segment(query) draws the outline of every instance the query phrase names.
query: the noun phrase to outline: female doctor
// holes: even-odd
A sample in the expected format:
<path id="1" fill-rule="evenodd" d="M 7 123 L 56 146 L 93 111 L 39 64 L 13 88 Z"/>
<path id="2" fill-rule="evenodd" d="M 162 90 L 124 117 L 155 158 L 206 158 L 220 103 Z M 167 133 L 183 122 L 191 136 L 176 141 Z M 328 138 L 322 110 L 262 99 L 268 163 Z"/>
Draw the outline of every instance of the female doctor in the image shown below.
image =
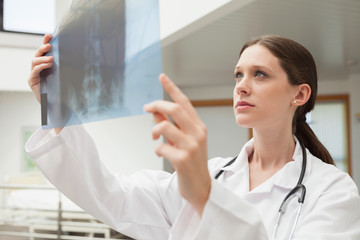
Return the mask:
<path id="1" fill-rule="evenodd" d="M 250 41 L 242 47 L 234 72 L 235 84 L 233 94 L 235 119 L 238 125 L 253 128 L 253 137 L 241 150 L 236 158 L 223 158 L 207 159 L 206 129 L 189 100 L 165 74 L 160 75 L 160 82 L 174 102 L 160 100 L 145 105 L 144 109 L 153 115 L 156 123 L 152 131 L 154 140 L 162 136 L 167 140 L 155 148 L 156 154 L 169 160 L 176 171 L 173 175 L 166 172 L 144 170 L 129 176 L 110 174 L 99 159 L 95 144 L 81 126 L 72 126 L 61 129 L 47 130 L 39 129 L 27 143 L 26 149 L 49 180 L 61 191 L 86 211 L 116 230 L 136 239 L 217 239 L 360 239 L 360 200 L 357 187 L 350 177 L 336 168 L 329 153 L 316 137 L 305 121 L 305 114 L 313 108 L 317 91 L 317 75 L 315 63 L 310 53 L 297 42 L 278 36 L 265 36 Z M 37 99 L 39 99 L 39 73 L 52 65 L 52 57 L 43 56 L 51 47 L 49 43 L 51 36 L 47 34 L 32 63 L 32 71 L 28 82 Z"/>

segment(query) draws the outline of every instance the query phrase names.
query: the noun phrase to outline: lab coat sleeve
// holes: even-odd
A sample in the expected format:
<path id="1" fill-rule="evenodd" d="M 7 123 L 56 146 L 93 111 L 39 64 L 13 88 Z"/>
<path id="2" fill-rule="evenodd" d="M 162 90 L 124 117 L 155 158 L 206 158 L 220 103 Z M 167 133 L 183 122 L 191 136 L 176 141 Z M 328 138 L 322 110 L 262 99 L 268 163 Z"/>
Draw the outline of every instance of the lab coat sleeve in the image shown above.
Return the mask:
<path id="1" fill-rule="evenodd" d="M 81 208 L 106 224 L 122 233 L 137 239 L 167 239 L 172 222 L 181 207 L 182 200 L 178 193 L 176 176 L 165 172 L 156 171 L 143 171 L 129 177 L 111 174 L 100 161 L 94 142 L 81 126 L 65 127 L 58 136 L 50 136 L 49 131 L 40 129 L 27 143 L 26 148 L 44 174 L 56 187 Z"/>
<path id="2" fill-rule="evenodd" d="M 251 239 L 264 240 L 268 238 L 264 225 L 256 209 L 239 196 L 213 179 L 210 195 L 203 212 L 199 227 L 193 240 L 205 239 L 210 240 L 225 239 L 229 240 L 234 239 Z"/>
<path id="3" fill-rule="evenodd" d="M 336 240 L 340 239 L 345 240 L 360 240 L 360 200 L 358 190 L 355 184 L 347 174 L 341 173 L 334 178 L 329 176 L 325 181 L 329 181 L 330 180 L 324 189 L 314 190 L 312 194 L 307 196 L 307 202 L 316 202 L 310 209 L 306 209 L 304 204 L 303 210 L 307 213 L 300 219 L 296 230 L 293 239 L 300 240 L 308 239 L 327 240 Z"/>

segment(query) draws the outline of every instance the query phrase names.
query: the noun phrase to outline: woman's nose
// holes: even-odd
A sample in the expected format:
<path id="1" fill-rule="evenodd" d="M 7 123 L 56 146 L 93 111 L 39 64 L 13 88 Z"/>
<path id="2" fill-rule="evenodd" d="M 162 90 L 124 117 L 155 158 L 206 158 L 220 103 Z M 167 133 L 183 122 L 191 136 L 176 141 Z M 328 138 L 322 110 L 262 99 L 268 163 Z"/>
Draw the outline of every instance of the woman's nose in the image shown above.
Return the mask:
<path id="1" fill-rule="evenodd" d="M 235 87 L 236 89 L 237 94 L 249 94 L 250 92 L 249 79 L 244 77 L 245 78 L 243 78 L 238 82 L 237 83 Z"/>

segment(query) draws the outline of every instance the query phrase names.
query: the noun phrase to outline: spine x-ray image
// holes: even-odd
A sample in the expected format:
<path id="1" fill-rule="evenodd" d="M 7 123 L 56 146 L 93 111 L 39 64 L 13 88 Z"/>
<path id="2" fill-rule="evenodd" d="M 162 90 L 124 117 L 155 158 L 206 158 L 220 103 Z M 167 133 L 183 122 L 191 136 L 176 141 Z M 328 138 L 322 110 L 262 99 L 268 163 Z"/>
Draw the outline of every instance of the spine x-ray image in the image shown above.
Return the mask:
<path id="1" fill-rule="evenodd" d="M 161 49 L 159 23 L 159 11 L 158 0 L 73 0 L 56 29 L 51 40 L 52 47 L 48 55 L 54 56 L 53 67 L 41 73 L 41 90 L 42 122 L 43 128 L 52 128 L 131 115 L 143 114 L 142 106 L 146 103 L 162 98 L 162 90 L 157 78 L 161 71 Z"/>

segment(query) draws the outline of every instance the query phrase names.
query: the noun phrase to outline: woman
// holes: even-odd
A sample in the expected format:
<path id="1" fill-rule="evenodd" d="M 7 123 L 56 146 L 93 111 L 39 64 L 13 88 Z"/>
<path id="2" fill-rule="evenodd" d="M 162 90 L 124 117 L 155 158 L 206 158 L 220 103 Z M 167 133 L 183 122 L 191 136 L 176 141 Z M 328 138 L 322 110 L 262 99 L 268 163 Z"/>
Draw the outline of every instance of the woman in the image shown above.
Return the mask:
<path id="1" fill-rule="evenodd" d="M 206 129 L 189 100 L 165 75 L 160 75 L 160 82 L 174 102 L 160 100 L 143 106 L 146 111 L 153 114 L 156 123 L 152 130 L 153 139 L 163 136 L 167 140 L 155 149 L 157 155 L 167 158 L 177 172 L 173 174 L 153 171 L 141 171 L 129 177 L 109 174 L 99 159 L 93 142 L 81 126 L 67 127 L 53 131 L 39 130 L 28 142 L 26 148 L 44 173 L 54 185 L 82 208 L 113 228 L 136 239 L 287 239 L 339 239 L 360 239 L 360 200 L 357 187 L 350 177 L 333 166 L 333 160 L 305 122 L 305 114 L 313 108 L 317 90 L 317 75 L 314 61 L 310 53 L 301 45 L 291 40 L 277 36 L 265 36 L 246 43 L 240 52 L 239 60 L 235 68 L 235 86 L 233 94 L 235 119 L 238 125 L 253 128 L 253 139 L 246 143 L 234 162 L 227 158 L 217 158 L 207 161 Z M 33 61 L 32 72 L 28 82 L 35 95 L 39 100 L 39 72 L 51 66 L 52 58 L 41 56 L 52 47 L 48 44 L 51 37 L 47 34 Z M 298 197 L 290 198 L 286 203 L 285 211 L 275 231 L 279 207 L 284 198 L 297 184 L 301 171 L 304 156 L 307 162 L 302 183 L 306 188 L 306 197 L 300 215 L 296 220 Z M 307 149 L 303 157 L 300 143 L 304 144 Z M 171 116 L 176 126 L 170 120 Z"/>

